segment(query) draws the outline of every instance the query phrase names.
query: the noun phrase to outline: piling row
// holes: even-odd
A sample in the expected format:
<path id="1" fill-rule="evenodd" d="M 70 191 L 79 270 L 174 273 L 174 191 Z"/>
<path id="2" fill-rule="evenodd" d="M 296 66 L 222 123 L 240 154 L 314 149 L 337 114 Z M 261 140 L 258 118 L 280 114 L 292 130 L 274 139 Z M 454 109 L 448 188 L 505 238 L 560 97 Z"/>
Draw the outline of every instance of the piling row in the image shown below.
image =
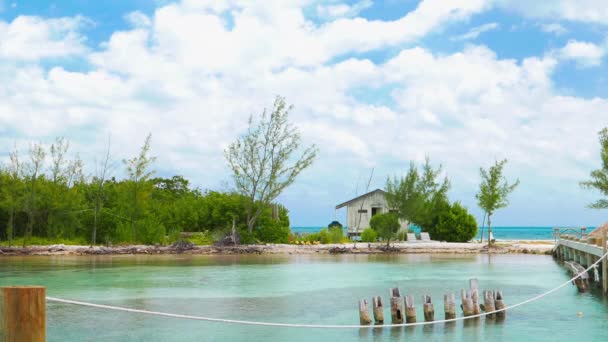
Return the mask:
<path id="1" fill-rule="evenodd" d="M 488 290 L 483 290 L 483 305 L 479 301 L 479 293 L 478 282 L 475 278 L 469 280 L 469 289 L 461 289 L 461 308 L 464 317 L 479 315 L 482 311 L 487 312 L 493 312 L 496 310 L 501 310 L 505 308 L 502 291 L 498 290 L 494 291 Z M 413 296 L 409 295 L 402 296 L 399 288 L 391 288 L 389 291 L 391 324 L 417 323 L 416 309 Z M 372 311 L 375 325 L 384 325 L 384 311 L 383 300 L 379 295 L 372 298 L 373 309 Z M 446 320 L 455 319 L 457 315 L 455 301 L 455 297 L 453 293 L 444 294 L 444 316 Z M 435 309 L 430 295 L 424 295 L 422 298 L 422 308 L 425 323 L 435 321 Z M 359 300 L 359 316 L 361 325 L 370 325 L 372 322 L 369 306 L 366 299 Z M 493 314 L 487 315 L 487 319 L 504 319 L 506 315 L 506 311 L 502 311 Z"/>

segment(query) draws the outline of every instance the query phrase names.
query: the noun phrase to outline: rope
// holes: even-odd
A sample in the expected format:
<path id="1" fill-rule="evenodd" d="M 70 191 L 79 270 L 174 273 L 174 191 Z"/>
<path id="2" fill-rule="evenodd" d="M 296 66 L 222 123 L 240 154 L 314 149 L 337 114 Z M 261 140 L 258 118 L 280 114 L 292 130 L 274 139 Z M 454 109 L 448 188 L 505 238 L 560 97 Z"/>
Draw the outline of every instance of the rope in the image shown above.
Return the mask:
<path id="1" fill-rule="evenodd" d="M 540 299 L 568 285 L 573 281 L 599 264 L 608 254 L 606 253 L 584 271 L 569 280 L 550 290 L 522 302 L 500 309 L 469 316 L 459 317 L 452 319 L 437 320 L 428 322 L 423 322 L 381 325 L 376 326 L 372 325 L 334 325 L 312 324 L 278 323 L 227 319 L 177 314 L 112 306 L 57 298 L 53 297 L 46 297 L 47 301 L 104 309 L 127 312 L 153 315 L 158 316 L 213 322 L 246 325 L 297 328 L 332 329 L 367 328 L 384 328 L 418 326 L 461 321 L 477 318 L 513 309 Z"/>

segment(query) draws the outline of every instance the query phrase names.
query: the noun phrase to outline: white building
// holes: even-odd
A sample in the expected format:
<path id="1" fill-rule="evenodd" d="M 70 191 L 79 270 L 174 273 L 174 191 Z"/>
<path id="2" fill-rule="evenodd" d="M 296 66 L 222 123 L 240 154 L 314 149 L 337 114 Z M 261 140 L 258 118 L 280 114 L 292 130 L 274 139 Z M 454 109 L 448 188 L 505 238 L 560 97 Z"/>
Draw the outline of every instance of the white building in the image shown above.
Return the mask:
<path id="1" fill-rule="evenodd" d="M 355 237 L 359 236 L 363 230 L 370 227 L 369 223 L 372 217 L 378 214 L 394 211 L 389 208 L 385 196 L 386 192 L 381 189 L 377 189 L 340 204 L 336 206 L 336 210 L 345 207 L 347 208 L 347 220 L 346 225 L 348 229 L 348 237 Z M 401 229 L 407 228 L 407 222 L 402 222 L 402 226 Z"/>

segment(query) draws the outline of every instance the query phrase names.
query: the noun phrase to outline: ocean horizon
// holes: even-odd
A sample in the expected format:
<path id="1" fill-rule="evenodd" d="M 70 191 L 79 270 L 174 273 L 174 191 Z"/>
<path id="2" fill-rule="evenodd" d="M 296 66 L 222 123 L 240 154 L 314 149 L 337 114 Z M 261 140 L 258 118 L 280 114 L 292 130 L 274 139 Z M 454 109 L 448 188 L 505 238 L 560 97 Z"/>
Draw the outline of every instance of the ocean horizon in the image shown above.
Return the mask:
<path id="1" fill-rule="evenodd" d="M 572 228 L 572 226 L 497 226 L 491 228 L 495 239 L 502 240 L 550 240 L 554 239 L 553 232 L 553 228 Z M 326 227 L 306 226 L 295 226 L 290 228 L 292 232 L 302 234 L 317 232 Z M 482 227 L 479 227 L 476 239 L 481 239 Z M 487 227 L 483 227 L 484 241 L 487 237 Z M 587 227 L 587 233 L 591 232 L 596 227 Z M 412 227 L 417 233 L 421 230 L 417 227 Z"/>

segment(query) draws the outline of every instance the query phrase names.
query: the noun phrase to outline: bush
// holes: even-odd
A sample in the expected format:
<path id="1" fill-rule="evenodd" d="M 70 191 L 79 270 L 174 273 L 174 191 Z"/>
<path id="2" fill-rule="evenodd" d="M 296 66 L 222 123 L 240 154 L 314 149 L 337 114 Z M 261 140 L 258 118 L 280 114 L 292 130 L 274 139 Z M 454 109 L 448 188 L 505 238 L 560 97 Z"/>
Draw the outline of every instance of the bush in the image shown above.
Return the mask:
<path id="1" fill-rule="evenodd" d="M 203 231 L 205 232 L 201 232 L 193 233 L 191 237 L 187 238 L 186 237 L 186 241 L 194 243 L 196 245 L 211 245 L 215 242 L 214 241 L 212 234 L 208 231 Z"/>
<path id="2" fill-rule="evenodd" d="M 393 238 L 398 231 L 400 227 L 399 219 L 395 213 L 386 213 L 375 215 L 370 221 L 370 225 L 378 234 L 382 238 L 387 241 L 387 246 L 390 242 L 390 239 Z"/>
<path id="3" fill-rule="evenodd" d="M 478 226 L 475 218 L 470 214 L 466 208 L 462 206 L 459 202 L 456 202 L 451 205 L 447 203 L 437 208 L 438 210 L 435 222 L 426 229 L 432 239 L 436 240 L 452 242 L 467 242 L 474 238 L 477 234 Z"/>
<path id="4" fill-rule="evenodd" d="M 283 226 L 281 221 L 270 221 L 264 225 L 259 227 L 256 232 L 257 238 L 263 242 L 272 243 L 288 243 L 289 241 L 290 230 L 289 226 Z"/>
<path id="5" fill-rule="evenodd" d="M 374 229 L 370 228 L 366 228 L 361 234 L 361 241 L 364 242 L 376 242 L 378 238 L 378 234 L 377 233 Z"/>

